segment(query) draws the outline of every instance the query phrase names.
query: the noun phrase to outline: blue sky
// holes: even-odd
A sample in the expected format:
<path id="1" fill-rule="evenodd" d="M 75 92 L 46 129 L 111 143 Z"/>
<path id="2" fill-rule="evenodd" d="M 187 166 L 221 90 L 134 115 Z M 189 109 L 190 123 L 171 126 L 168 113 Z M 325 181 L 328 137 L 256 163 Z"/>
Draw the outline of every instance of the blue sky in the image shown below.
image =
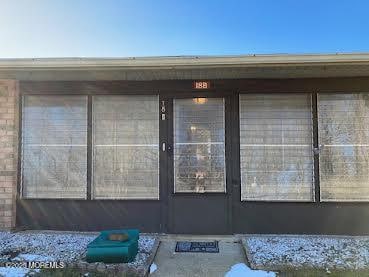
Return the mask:
<path id="1" fill-rule="evenodd" d="M 347 52 L 369 52 L 369 1 L 322 0 L 266 1 L 261 0 L 249 1 L 220 1 L 214 0 L 192 1 L 164 1 L 158 0 L 148 1 L 88 0 L 1 0 L 0 17 L 0 58 L 21 57 L 111 57 L 189 55 L 226 55 L 278 53 L 324 53 Z"/>

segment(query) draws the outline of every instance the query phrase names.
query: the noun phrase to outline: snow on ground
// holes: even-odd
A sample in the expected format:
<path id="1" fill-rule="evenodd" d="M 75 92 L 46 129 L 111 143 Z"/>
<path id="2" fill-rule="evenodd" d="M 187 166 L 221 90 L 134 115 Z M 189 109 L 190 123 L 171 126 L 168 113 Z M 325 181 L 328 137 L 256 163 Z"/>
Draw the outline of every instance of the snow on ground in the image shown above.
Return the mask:
<path id="1" fill-rule="evenodd" d="M 254 236 L 248 236 L 242 241 L 245 243 L 248 253 L 248 258 L 251 264 L 257 268 L 275 270 L 292 267 L 293 268 L 303 267 L 347 269 L 355 270 L 360 269 L 369 269 L 369 237 L 349 237 L 327 236 L 310 236 L 304 235 L 298 236 L 284 235 L 256 235 Z"/>
<path id="2" fill-rule="evenodd" d="M 157 265 L 154 263 L 153 262 L 150 266 L 149 274 L 150 273 L 151 274 L 157 270 Z"/>
<path id="3" fill-rule="evenodd" d="M 140 267 L 144 265 L 146 261 L 149 257 L 153 248 L 155 242 L 155 238 L 154 237 L 146 236 L 140 236 L 138 243 L 139 251 L 134 261 L 128 264 L 133 267 Z"/>
<path id="4" fill-rule="evenodd" d="M 4 232 L 0 232 L 0 253 L 13 252 L 25 254 L 33 254 L 50 257 L 52 261 L 60 261 L 69 262 L 77 260 L 84 254 L 87 244 L 93 240 L 97 235 L 72 234 L 72 233 L 65 234 L 61 233 L 25 232 L 14 233 Z"/>
<path id="5" fill-rule="evenodd" d="M 21 277 L 25 276 L 30 273 L 30 270 L 25 268 L 10 268 L 0 267 L 0 276 L 9 277 Z"/>
<path id="6" fill-rule="evenodd" d="M 53 232 L 24 232 L 12 233 L 4 231 L 0 231 L 0 261 L 6 262 L 7 261 L 61 261 L 69 263 L 77 261 L 84 258 L 87 245 L 98 235 L 92 234 Z M 131 267 L 139 267 L 144 265 L 151 252 L 155 241 L 154 237 L 142 235 L 139 239 L 139 251 L 134 261 L 128 264 Z M 29 270 L 20 268 L 10 268 L 0 267 L 0 276 L 24 276 Z"/>
<path id="7" fill-rule="evenodd" d="M 273 277 L 277 276 L 272 272 L 268 272 L 260 270 L 253 270 L 248 267 L 243 263 L 239 263 L 234 265 L 233 265 L 230 270 L 225 275 L 225 277 L 246 277 L 244 276 L 251 277 Z"/>
<path id="8" fill-rule="evenodd" d="M 42 255 L 32 254 L 20 254 L 13 259 L 11 260 L 16 261 L 38 261 L 45 262 L 52 261 L 52 259 L 53 258 Z"/>

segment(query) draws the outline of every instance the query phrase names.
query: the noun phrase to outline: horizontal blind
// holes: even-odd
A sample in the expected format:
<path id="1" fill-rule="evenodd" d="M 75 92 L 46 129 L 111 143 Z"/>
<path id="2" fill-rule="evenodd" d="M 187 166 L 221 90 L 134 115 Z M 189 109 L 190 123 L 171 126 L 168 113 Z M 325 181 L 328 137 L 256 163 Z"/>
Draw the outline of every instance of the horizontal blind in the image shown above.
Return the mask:
<path id="1" fill-rule="evenodd" d="M 369 93 L 358 93 L 350 94 L 346 93 L 344 94 L 318 94 L 319 142 L 322 146 L 320 153 L 320 177 L 321 201 L 365 201 L 369 200 Z"/>
<path id="2" fill-rule="evenodd" d="M 28 198 L 86 198 L 87 176 L 87 97 L 81 96 L 24 96 L 23 101 L 22 124 L 22 196 Z"/>
<path id="3" fill-rule="evenodd" d="M 159 199 L 159 109 L 158 96 L 122 96 L 93 96 L 93 196 L 97 199 Z"/>
<path id="4" fill-rule="evenodd" d="M 211 192 L 225 192 L 225 143 L 224 102 L 223 98 L 195 98 L 191 99 L 174 99 L 174 163 L 175 185 L 175 192 L 192 192 L 196 193 Z"/>
<path id="5" fill-rule="evenodd" d="M 311 94 L 240 94 L 240 146 L 241 168 L 241 200 L 309 201 L 313 200 L 313 166 L 312 143 L 312 127 Z"/>

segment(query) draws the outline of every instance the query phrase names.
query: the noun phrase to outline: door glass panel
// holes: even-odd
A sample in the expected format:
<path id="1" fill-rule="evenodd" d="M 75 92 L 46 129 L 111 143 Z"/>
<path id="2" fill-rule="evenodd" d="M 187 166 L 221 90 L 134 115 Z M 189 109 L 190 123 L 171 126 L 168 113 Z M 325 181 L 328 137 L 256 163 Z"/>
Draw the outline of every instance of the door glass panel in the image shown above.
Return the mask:
<path id="1" fill-rule="evenodd" d="M 193 98 L 189 99 L 174 99 L 174 170 L 175 192 L 191 192 L 195 193 L 214 192 L 225 192 L 225 137 L 224 98 Z"/>
<path id="2" fill-rule="evenodd" d="M 96 199 L 159 199 L 159 112 L 158 96 L 129 96 L 121 95 L 119 96 L 95 96 L 93 99 L 93 197 Z"/>

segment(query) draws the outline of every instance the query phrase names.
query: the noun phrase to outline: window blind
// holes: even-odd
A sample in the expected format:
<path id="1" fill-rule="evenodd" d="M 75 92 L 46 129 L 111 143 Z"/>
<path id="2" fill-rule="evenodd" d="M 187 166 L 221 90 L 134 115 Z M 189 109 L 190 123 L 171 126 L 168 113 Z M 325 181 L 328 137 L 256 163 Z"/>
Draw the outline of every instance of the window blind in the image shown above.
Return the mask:
<path id="1" fill-rule="evenodd" d="M 320 177 L 321 201 L 365 201 L 369 200 L 369 93 L 337 94 L 318 94 L 319 142 L 322 146 L 320 153 Z"/>
<path id="2" fill-rule="evenodd" d="M 225 192 L 225 163 L 224 100 L 221 98 L 195 98 L 191 99 L 174 99 L 174 164 L 175 186 L 175 192 L 192 192 L 196 193 L 211 192 Z"/>
<path id="3" fill-rule="evenodd" d="M 28 198 L 86 198 L 87 150 L 87 97 L 81 96 L 24 96 L 23 100 L 22 137 L 22 156 L 21 160 L 22 174 L 22 196 Z"/>
<path id="4" fill-rule="evenodd" d="M 312 141 L 312 127 L 311 94 L 240 94 L 240 147 L 241 169 L 241 200 L 304 201 L 313 201 L 313 164 Z"/>
<path id="5" fill-rule="evenodd" d="M 127 96 L 93 96 L 93 197 L 96 199 L 159 199 L 159 105 L 158 96 Z"/>

